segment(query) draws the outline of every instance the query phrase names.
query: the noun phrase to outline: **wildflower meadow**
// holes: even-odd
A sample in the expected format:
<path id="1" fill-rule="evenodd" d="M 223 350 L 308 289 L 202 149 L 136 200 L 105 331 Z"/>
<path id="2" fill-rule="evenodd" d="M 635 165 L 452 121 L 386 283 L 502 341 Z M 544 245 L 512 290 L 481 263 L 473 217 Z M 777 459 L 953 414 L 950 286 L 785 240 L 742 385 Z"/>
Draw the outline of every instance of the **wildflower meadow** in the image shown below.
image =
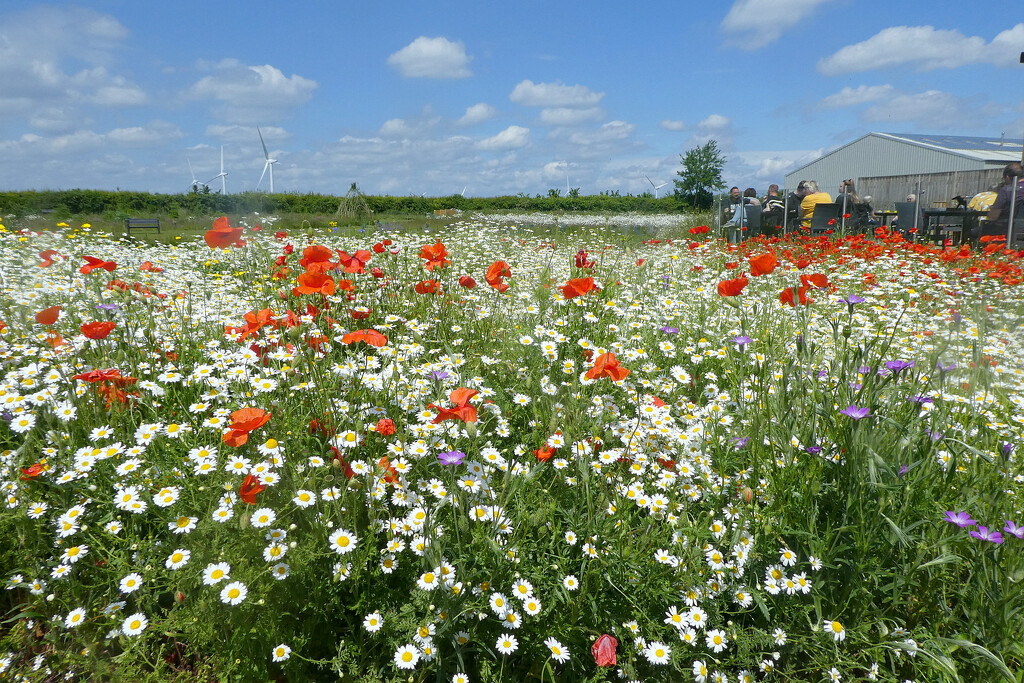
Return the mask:
<path id="1" fill-rule="evenodd" d="M 265 217 L 217 219 L 203 237 L 164 244 L 101 234 L 78 224 L 36 234 L 0 227 L 0 580 L 4 580 L 0 670 L 12 680 L 289 681 L 887 681 L 1023 681 L 1024 621 L 1024 347 L 1021 255 L 1000 244 L 932 246 L 887 233 L 759 238 L 731 247 L 703 226 L 658 232 L 654 240 L 602 226 L 512 226 L 478 215 L 437 230 L 371 232 L 281 228 Z"/>

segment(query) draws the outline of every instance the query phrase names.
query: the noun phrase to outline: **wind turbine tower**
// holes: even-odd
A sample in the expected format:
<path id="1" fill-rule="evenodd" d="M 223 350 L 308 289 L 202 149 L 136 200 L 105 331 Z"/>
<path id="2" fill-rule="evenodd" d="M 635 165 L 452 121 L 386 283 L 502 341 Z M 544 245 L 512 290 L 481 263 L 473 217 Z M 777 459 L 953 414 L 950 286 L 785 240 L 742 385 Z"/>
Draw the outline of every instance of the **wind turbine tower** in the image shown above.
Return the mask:
<path id="1" fill-rule="evenodd" d="M 227 173 L 224 169 L 224 163 L 223 146 L 221 146 L 220 163 L 220 173 L 204 184 L 208 186 L 219 177 L 222 182 L 222 195 L 226 195 L 226 179 Z"/>
<path id="2" fill-rule="evenodd" d="M 262 137 L 261 130 L 257 126 L 257 129 L 261 142 L 265 158 L 265 164 L 259 180 L 256 185 L 257 190 L 262 180 L 268 169 L 270 172 L 269 176 L 270 192 L 272 195 L 274 192 L 274 181 L 273 166 L 278 160 L 269 156 L 269 152 Z"/>

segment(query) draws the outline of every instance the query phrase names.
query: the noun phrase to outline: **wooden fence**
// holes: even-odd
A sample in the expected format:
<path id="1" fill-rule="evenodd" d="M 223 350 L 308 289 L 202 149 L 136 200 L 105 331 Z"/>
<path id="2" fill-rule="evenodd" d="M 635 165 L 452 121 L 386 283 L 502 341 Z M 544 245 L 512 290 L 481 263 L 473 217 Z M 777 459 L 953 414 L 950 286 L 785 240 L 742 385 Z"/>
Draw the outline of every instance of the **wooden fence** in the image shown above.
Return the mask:
<path id="1" fill-rule="evenodd" d="M 891 209 L 895 203 L 905 201 L 907 195 L 912 193 L 917 194 L 920 186 L 920 200 L 924 206 L 954 206 L 952 198 L 958 196 L 968 197 L 990 189 L 1002 181 L 1002 167 L 976 171 L 957 171 L 938 173 L 894 176 L 858 177 L 856 187 L 860 197 L 871 196 L 871 205 L 875 210 Z"/>

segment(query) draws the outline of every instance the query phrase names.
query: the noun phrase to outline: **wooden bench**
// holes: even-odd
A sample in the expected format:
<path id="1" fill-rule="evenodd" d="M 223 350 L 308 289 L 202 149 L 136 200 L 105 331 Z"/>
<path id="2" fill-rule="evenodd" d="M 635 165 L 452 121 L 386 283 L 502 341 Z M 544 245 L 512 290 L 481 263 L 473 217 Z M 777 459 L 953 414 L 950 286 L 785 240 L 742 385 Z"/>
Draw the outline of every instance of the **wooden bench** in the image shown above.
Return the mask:
<path id="1" fill-rule="evenodd" d="M 133 229 L 156 229 L 157 233 L 160 234 L 160 226 L 159 219 L 151 218 L 127 218 L 125 221 L 125 226 L 126 234 L 130 235 Z"/>

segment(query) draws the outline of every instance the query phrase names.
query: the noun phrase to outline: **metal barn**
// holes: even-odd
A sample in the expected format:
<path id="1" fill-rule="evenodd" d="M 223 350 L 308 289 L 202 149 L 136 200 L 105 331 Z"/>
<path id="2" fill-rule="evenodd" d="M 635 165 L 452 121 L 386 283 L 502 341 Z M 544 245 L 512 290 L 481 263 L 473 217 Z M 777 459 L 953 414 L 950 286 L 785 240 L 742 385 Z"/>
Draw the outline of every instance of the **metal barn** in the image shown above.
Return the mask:
<path id="1" fill-rule="evenodd" d="M 1001 180 L 1001 170 L 1006 164 L 1022 159 L 1022 143 L 1020 139 L 956 136 L 881 133 L 871 132 L 787 174 L 784 181 L 787 188 L 795 188 L 800 180 L 816 180 L 822 190 L 834 196 L 842 179 L 853 178 L 860 196 L 872 196 L 872 206 L 878 210 L 891 208 L 895 202 L 905 200 L 907 194 L 921 192 L 921 202 L 927 205 L 945 206 L 955 196 L 969 196 L 988 189 Z"/>

